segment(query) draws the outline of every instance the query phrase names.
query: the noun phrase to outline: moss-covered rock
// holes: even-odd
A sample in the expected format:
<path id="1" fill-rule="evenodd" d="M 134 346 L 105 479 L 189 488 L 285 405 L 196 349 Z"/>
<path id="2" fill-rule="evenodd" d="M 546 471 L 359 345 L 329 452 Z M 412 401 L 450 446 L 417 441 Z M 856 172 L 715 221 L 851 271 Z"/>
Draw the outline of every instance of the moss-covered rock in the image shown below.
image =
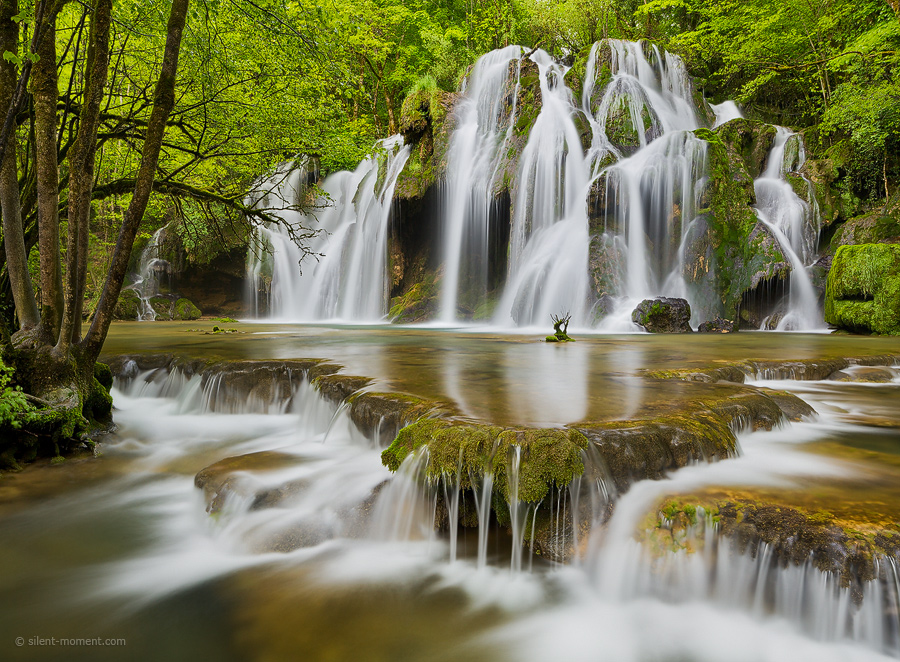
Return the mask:
<path id="1" fill-rule="evenodd" d="M 900 193 L 894 195 L 888 204 L 848 220 L 836 229 L 830 243 L 831 250 L 836 251 L 841 245 L 855 245 L 873 243 L 900 243 Z"/>
<path id="2" fill-rule="evenodd" d="M 844 329 L 888 335 L 900 335 L 900 244 L 866 244 L 857 246 L 842 246 L 837 250 L 827 282 L 824 311 L 826 322 Z"/>
<path id="3" fill-rule="evenodd" d="M 649 549 L 665 553 L 676 548 L 691 552 L 703 542 L 703 537 L 710 531 L 733 541 L 738 552 L 755 556 L 763 543 L 768 546 L 768 552 L 780 566 L 802 566 L 810 562 L 820 571 L 833 573 L 839 577 L 841 586 L 852 589 L 854 601 L 862 600 L 861 584 L 879 578 L 878 557 L 894 558 L 900 551 L 900 531 L 895 529 L 879 530 L 865 524 L 855 526 L 845 521 L 839 521 L 832 513 L 823 510 L 807 511 L 761 500 L 685 496 L 669 498 L 659 505 L 653 518 L 655 526 L 645 527 L 644 542 L 649 544 Z M 716 524 L 714 529 L 705 525 L 703 518 Z"/>
<path id="4" fill-rule="evenodd" d="M 402 295 L 391 299 L 391 305 L 388 315 L 393 323 L 411 323 L 423 321 L 432 318 L 437 311 L 439 303 L 439 292 L 437 275 L 431 272 L 424 272 L 421 280 L 411 285 L 409 289 Z"/>
<path id="5" fill-rule="evenodd" d="M 632 312 L 632 321 L 651 333 L 689 333 L 693 330 L 690 325 L 691 311 L 690 305 L 685 299 L 673 298 L 644 299 Z"/>
<path id="6" fill-rule="evenodd" d="M 400 129 L 406 143 L 411 149 L 410 155 L 398 178 L 395 189 L 395 196 L 405 200 L 422 198 L 446 169 L 446 155 L 452 123 L 447 121 L 450 112 L 457 99 L 456 95 L 433 88 L 423 88 L 414 91 L 405 99 L 401 108 Z"/>
<path id="7" fill-rule="evenodd" d="M 701 129 L 694 133 L 707 142 L 707 162 L 709 181 L 701 196 L 697 219 L 686 242 L 684 275 L 692 289 L 695 312 L 702 320 L 717 318 L 737 319 L 742 296 L 762 283 L 786 278 L 790 272 L 790 265 L 775 238 L 758 219 L 752 207 L 755 202 L 753 179 L 738 149 L 724 140 L 728 135 Z"/>
<path id="8" fill-rule="evenodd" d="M 150 298 L 149 303 L 156 316 L 155 319 L 158 321 L 169 321 L 173 319 L 174 300 L 169 295 L 158 295 Z"/>
<path id="9" fill-rule="evenodd" d="M 426 474 L 432 480 L 446 479 L 453 485 L 459 475 L 461 490 L 472 489 L 471 479 L 492 474 L 494 488 L 505 502 L 510 500 L 511 490 L 508 467 L 516 448 L 521 449 L 517 488 L 518 500 L 532 503 L 542 501 L 552 486 L 565 487 L 584 470 L 582 452 L 587 446 L 587 438 L 577 430 L 543 429 L 506 429 L 497 426 L 458 423 L 434 418 L 425 418 L 403 428 L 394 441 L 382 454 L 382 461 L 391 471 L 396 471 L 411 452 L 427 446 L 429 455 Z"/>
<path id="10" fill-rule="evenodd" d="M 174 304 L 172 314 L 172 319 L 177 320 L 195 320 L 200 318 L 202 313 L 188 298 L 178 298 Z"/>
<path id="11" fill-rule="evenodd" d="M 114 319 L 121 320 L 137 320 L 141 309 L 141 303 L 140 299 L 135 291 L 131 289 L 123 289 L 121 292 L 113 313 Z"/>
<path id="12" fill-rule="evenodd" d="M 751 177 L 755 179 L 761 175 L 765 168 L 767 160 L 776 136 L 776 131 L 774 126 L 757 121 L 743 118 L 737 118 L 718 127 L 712 131 L 726 144 L 734 148 L 742 159 Z"/>

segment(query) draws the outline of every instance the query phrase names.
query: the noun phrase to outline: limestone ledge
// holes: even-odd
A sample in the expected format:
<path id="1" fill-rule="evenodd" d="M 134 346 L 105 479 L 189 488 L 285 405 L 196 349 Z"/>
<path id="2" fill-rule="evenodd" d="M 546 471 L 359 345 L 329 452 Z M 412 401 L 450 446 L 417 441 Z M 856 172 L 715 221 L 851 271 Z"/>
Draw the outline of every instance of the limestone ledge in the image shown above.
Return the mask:
<path id="1" fill-rule="evenodd" d="M 650 517 L 640 537 L 647 548 L 654 554 L 676 551 L 695 552 L 705 544 L 705 538 L 712 531 L 716 537 L 729 539 L 738 553 L 757 558 L 763 545 L 767 545 L 775 563 L 783 567 L 789 565 L 801 566 L 808 563 L 820 571 L 836 574 L 842 587 L 849 588 L 857 604 L 862 598 L 863 583 L 878 580 L 894 581 L 885 574 L 885 559 L 900 559 L 900 531 L 897 527 L 873 526 L 863 521 L 853 522 L 841 521 L 828 511 L 812 511 L 746 498 L 709 498 L 688 496 L 671 498 L 664 501 Z"/>
<path id="2" fill-rule="evenodd" d="M 773 360 L 748 360 L 695 369 L 653 370 L 643 370 L 643 377 L 658 379 L 672 379 L 708 383 L 725 382 L 744 383 L 746 379 L 793 380 L 809 380 L 813 381 L 829 379 L 844 380 L 842 371 L 853 366 L 889 366 L 900 365 L 900 354 L 883 354 L 879 355 L 779 361 Z"/>

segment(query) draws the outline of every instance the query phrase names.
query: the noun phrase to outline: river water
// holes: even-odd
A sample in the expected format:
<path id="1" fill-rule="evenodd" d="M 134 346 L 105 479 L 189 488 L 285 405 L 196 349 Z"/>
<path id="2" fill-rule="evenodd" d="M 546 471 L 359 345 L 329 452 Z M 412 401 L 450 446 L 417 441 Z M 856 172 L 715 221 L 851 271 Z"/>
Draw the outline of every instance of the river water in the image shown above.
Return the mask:
<path id="1" fill-rule="evenodd" d="M 502 660 L 552 659 L 629 661 L 876 660 L 900 656 L 896 594 L 868 592 L 859 606 L 827 576 L 812 568 L 782 569 L 720 549 L 716 574 L 703 569 L 702 553 L 675 552 L 653 561 L 639 542 L 646 517 L 666 497 L 679 494 L 749 494 L 800 507 L 812 503 L 839 516 L 864 517 L 892 529 L 900 517 L 900 372 L 885 383 L 757 382 L 753 385 L 792 390 L 814 406 L 819 418 L 766 432 L 740 434 L 741 457 L 674 471 L 663 481 L 640 481 L 618 499 L 611 521 L 592 532 L 576 562 L 560 566 L 525 553 L 521 571 L 510 571 L 510 538 L 504 530 L 491 530 L 485 567 L 476 562 L 478 530 L 460 528 L 453 563 L 449 538 L 430 527 L 434 514 L 419 486 L 381 466 L 380 450 L 351 424 L 344 413 L 299 378 L 290 402 L 234 405 L 227 413 L 212 411 L 190 378 L 145 373 L 113 390 L 118 432 L 104 442 L 101 458 L 41 464 L 0 479 L 0 655 L 3 659 Z M 592 336 L 564 346 L 547 345 L 534 336 L 414 329 L 232 325 L 238 333 L 205 335 L 212 323 L 115 325 L 106 349 L 110 354 L 169 351 L 202 358 L 323 358 L 345 365 L 344 373 L 375 377 L 377 386 L 450 401 L 467 417 L 504 423 L 557 426 L 585 420 L 638 417 L 695 397 L 710 385 L 646 381 L 641 369 L 701 366 L 749 358 L 786 360 L 900 352 L 897 339 L 763 333 L 726 336 Z M 213 501 L 194 485 L 195 473 L 226 458 L 254 454 L 221 467 L 231 481 L 227 496 Z M 40 637 L 122 638 L 125 646 L 28 644 Z M 761 601 L 763 583 L 776 597 Z"/>

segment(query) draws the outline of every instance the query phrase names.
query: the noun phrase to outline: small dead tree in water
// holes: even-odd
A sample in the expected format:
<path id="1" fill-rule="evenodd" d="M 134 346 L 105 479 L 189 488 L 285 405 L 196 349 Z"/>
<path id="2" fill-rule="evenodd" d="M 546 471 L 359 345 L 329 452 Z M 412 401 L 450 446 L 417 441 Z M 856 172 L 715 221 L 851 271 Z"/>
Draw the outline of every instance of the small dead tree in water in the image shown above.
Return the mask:
<path id="1" fill-rule="evenodd" d="M 568 325 L 571 319 L 571 314 L 567 312 L 564 316 L 551 315 L 551 320 L 553 321 L 554 331 L 554 335 L 546 337 L 546 342 L 562 342 L 573 341 L 567 334 Z"/>

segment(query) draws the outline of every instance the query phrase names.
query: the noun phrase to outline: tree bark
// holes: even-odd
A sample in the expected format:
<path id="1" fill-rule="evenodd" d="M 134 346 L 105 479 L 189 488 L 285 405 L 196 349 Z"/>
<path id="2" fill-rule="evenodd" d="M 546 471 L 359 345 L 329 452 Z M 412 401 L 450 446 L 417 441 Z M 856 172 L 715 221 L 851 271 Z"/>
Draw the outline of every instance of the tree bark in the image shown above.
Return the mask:
<path id="1" fill-rule="evenodd" d="M 60 354 L 65 355 L 71 343 L 81 339 L 81 321 L 87 266 L 90 206 L 94 175 L 94 159 L 96 151 L 100 109 L 107 76 L 109 60 L 109 39 L 111 19 L 112 0 L 96 0 L 90 24 L 88 51 L 86 61 L 86 82 L 78 132 L 69 156 L 69 193 L 67 259 L 67 280 L 65 292 L 65 309 L 57 349 Z"/>
<path id="2" fill-rule="evenodd" d="M 91 327 L 82 344 L 88 360 L 96 360 L 107 334 L 126 273 L 135 238 L 152 190 L 155 172 L 157 167 L 167 120 L 175 102 L 175 87 L 180 47 L 189 0 L 173 0 L 167 27 L 167 40 L 161 69 L 154 95 L 154 101 L 143 147 L 141 163 L 131 201 L 123 219 L 110 267 Z"/>
<path id="3" fill-rule="evenodd" d="M 43 333 L 49 344 L 55 345 L 58 340 L 64 305 L 63 298 L 59 243 L 59 185 L 56 132 L 58 85 L 55 42 L 56 15 L 48 15 L 48 31 L 38 47 L 39 60 L 33 67 L 32 80 L 35 120 L 35 156 L 37 176 L 37 193 L 41 287 L 41 324 Z"/>
<path id="4" fill-rule="evenodd" d="M 0 169 L 0 206 L 6 261 L 12 292 L 20 326 L 25 330 L 39 325 L 39 316 L 28 268 L 28 259 L 25 247 L 21 214 L 16 155 L 16 141 L 15 132 L 10 132 L 5 147 L 3 159 Z M 11 18 L 19 13 L 17 0 L 0 0 L 0 54 L 6 51 L 18 54 L 18 25 Z M 3 58 L 0 62 L 0 108 L 13 106 L 18 77 L 16 65 Z"/>

